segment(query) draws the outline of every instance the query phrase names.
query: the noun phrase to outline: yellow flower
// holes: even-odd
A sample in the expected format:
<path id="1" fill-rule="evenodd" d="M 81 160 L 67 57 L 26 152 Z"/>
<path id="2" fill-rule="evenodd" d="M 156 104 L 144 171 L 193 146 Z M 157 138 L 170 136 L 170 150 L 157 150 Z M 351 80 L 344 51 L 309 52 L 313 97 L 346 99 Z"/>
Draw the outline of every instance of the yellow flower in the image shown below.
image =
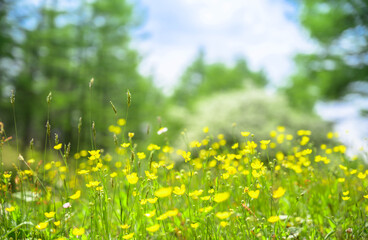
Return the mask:
<path id="1" fill-rule="evenodd" d="M 345 191 L 347 192 L 343 192 L 344 197 L 345 196 L 349 194 L 349 191 Z"/>
<path id="2" fill-rule="evenodd" d="M 250 135 L 250 132 L 241 132 L 241 135 L 244 137 L 246 137 Z"/>
<path id="3" fill-rule="evenodd" d="M 87 184 L 85 185 L 89 188 L 90 187 L 96 187 L 101 183 L 98 181 L 91 181 Z"/>
<path id="4" fill-rule="evenodd" d="M 162 198 L 171 196 L 172 191 L 172 187 L 169 187 L 165 188 L 161 188 L 155 191 L 155 196 L 159 197 L 157 198 Z"/>
<path id="5" fill-rule="evenodd" d="M 48 218 L 53 218 L 55 216 L 55 212 L 45 212 L 44 215 Z"/>
<path id="6" fill-rule="evenodd" d="M 200 197 L 201 200 L 206 201 L 210 199 L 210 196 L 203 196 L 205 197 Z"/>
<path id="7" fill-rule="evenodd" d="M 174 189 L 173 193 L 177 195 L 183 195 L 185 193 L 186 189 L 185 185 L 183 184 L 182 183 L 181 187 L 174 187 Z"/>
<path id="8" fill-rule="evenodd" d="M 72 234 L 76 236 L 80 236 L 84 234 L 85 233 L 85 229 L 83 227 L 81 228 L 74 228 L 72 232 Z"/>
<path id="9" fill-rule="evenodd" d="M 238 145 L 240 144 L 236 143 L 230 148 L 235 149 L 236 149 L 240 146 Z"/>
<path id="10" fill-rule="evenodd" d="M 203 208 L 199 209 L 200 212 L 208 213 L 209 212 L 214 209 L 213 208 L 212 206 L 210 206 Z"/>
<path id="11" fill-rule="evenodd" d="M 69 197 L 70 198 L 74 200 L 75 200 L 79 198 L 80 198 L 81 194 L 81 192 L 79 189 L 77 192 Z"/>
<path id="12" fill-rule="evenodd" d="M 42 230 L 46 228 L 48 226 L 48 222 L 42 222 L 37 225 L 36 224 L 36 228 L 39 230 Z"/>
<path id="13" fill-rule="evenodd" d="M 260 191 L 261 190 L 256 190 L 254 191 L 252 190 L 248 192 L 248 194 L 251 198 L 256 199 L 258 198 Z"/>
<path id="14" fill-rule="evenodd" d="M 341 169 L 345 171 L 347 170 L 347 167 L 340 164 L 339 167 Z"/>
<path id="15" fill-rule="evenodd" d="M 153 180 L 157 179 L 158 175 L 157 177 L 154 173 L 150 173 L 149 171 L 145 171 L 145 175 L 146 175 L 148 179 Z"/>
<path id="16" fill-rule="evenodd" d="M 124 148 L 126 148 L 130 146 L 130 143 L 124 143 L 120 145 Z"/>
<path id="17" fill-rule="evenodd" d="M 260 143 L 266 145 L 270 143 L 270 140 L 261 140 Z"/>
<path id="18" fill-rule="evenodd" d="M 129 234 L 125 235 L 124 234 L 123 239 L 129 239 L 133 238 L 134 234 L 135 233 L 131 233 Z"/>
<path id="19" fill-rule="evenodd" d="M 256 159 L 255 161 L 251 163 L 251 167 L 254 169 L 258 169 L 262 168 L 263 164 L 264 163 L 258 160 L 260 159 Z"/>
<path id="20" fill-rule="evenodd" d="M 125 225 L 121 225 L 119 226 L 123 229 L 128 229 L 130 226 L 131 225 L 123 224 Z"/>
<path id="21" fill-rule="evenodd" d="M 167 214 L 165 213 L 163 214 L 156 218 L 156 219 L 162 221 L 160 220 L 164 220 L 168 218 Z"/>
<path id="22" fill-rule="evenodd" d="M 135 134 L 131 132 L 129 132 L 128 135 L 129 138 L 133 138 Z"/>
<path id="23" fill-rule="evenodd" d="M 166 166 L 167 169 L 170 170 L 174 167 L 174 163 L 171 164 Z"/>
<path id="24" fill-rule="evenodd" d="M 194 199 L 198 199 L 198 198 L 203 192 L 203 191 L 201 188 L 200 190 L 196 190 L 190 193 L 189 192 L 189 196 L 193 198 Z"/>
<path id="25" fill-rule="evenodd" d="M 267 221 L 271 223 L 275 223 L 275 222 L 279 221 L 279 216 L 273 216 L 269 217 Z"/>
<path id="26" fill-rule="evenodd" d="M 167 211 L 165 214 L 169 217 L 173 217 L 177 215 L 179 213 L 178 209 L 175 208 L 175 209 Z"/>
<path id="27" fill-rule="evenodd" d="M 358 178 L 363 179 L 367 178 L 366 177 L 366 174 L 361 172 L 359 172 L 358 177 Z"/>
<path id="28" fill-rule="evenodd" d="M 210 132 L 209 131 L 209 128 L 207 126 L 203 128 L 203 132 L 206 133 Z"/>
<path id="29" fill-rule="evenodd" d="M 11 176 L 11 174 L 5 173 L 3 174 L 4 178 L 9 179 Z"/>
<path id="30" fill-rule="evenodd" d="M 341 198 L 345 201 L 346 201 L 350 199 L 350 197 L 348 196 L 344 197 Z"/>
<path id="31" fill-rule="evenodd" d="M 150 144 L 147 146 L 147 150 L 150 151 L 156 150 L 160 150 L 160 147 L 155 144 Z"/>
<path id="32" fill-rule="evenodd" d="M 199 222 L 195 223 L 190 224 L 193 229 L 195 229 L 199 227 Z"/>
<path id="33" fill-rule="evenodd" d="M 281 187 L 278 188 L 278 189 L 274 191 L 272 196 L 276 199 L 282 197 L 285 193 L 286 191 L 287 190 Z"/>
<path id="34" fill-rule="evenodd" d="M 150 227 L 146 228 L 146 230 L 153 233 L 154 232 L 159 231 L 157 230 L 161 227 L 160 226 L 159 224 L 156 224 Z"/>
<path id="35" fill-rule="evenodd" d="M 232 213 L 230 212 L 217 212 L 215 216 L 220 219 L 222 220 L 230 217 Z"/>
<path id="36" fill-rule="evenodd" d="M 87 170 L 81 170 L 77 172 L 79 175 L 87 174 L 91 171 Z"/>
<path id="37" fill-rule="evenodd" d="M 229 225 L 229 223 L 224 221 L 221 221 L 220 224 L 221 227 L 225 227 Z"/>
<path id="38" fill-rule="evenodd" d="M 230 197 L 230 193 L 229 192 L 225 192 L 223 193 L 218 193 L 214 195 L 214 201 L 218 203 L 225 201 Z"/>
<path id="39" fill-rule="evenodd" d="M 147 217 L 150 218 L 156 215 L 156 210 L 154 209 L 153 211 L 143 214 Z"/>
<path id="40" fill-rule="evenodd" d="M 61 149 L 62 145 L 62 143 L 60 143 L 54 146 L 55 151 L 56 150 L 57 150 Z"/>
<path id="41" fill-rule="evenodd" d="M 364 198 L 368 199 L 368 194 L 363 196 L 365 197 Z"/>
<path id="42" fill-rule="evenodd" d="M 55 227 L 56 226 L 59 226 L 61 222 L 59 221 L 58 221 L 54 222 Z"/>
<path id="43" fill-rule="evenodd" d="M 126 124 L 126 120 L 124 119 L 118 119 L 117 124 L 120 126 L 124 126 Z"/>
<path id="44" fill-rule="evenodd" d="M 144 159 L 146 157 L 145 153 L 141 152 L 138 152 L 137 155 L 139 159 Z"/>
<path id="45" fill-rule="evenodd" d="M 4 209 L 8 212 L 12 212 L 15 211 L 15 207 L 11 206 L 12 207 L 6 208 Z"/>
<path id="46" fill-rule="evenodd" d="M 338 178 L 338 180 L 337 178 L 338 182 L 343 183 L 341 182 L 345 182 L 345 178 Z"/>
<path id="47" fill-rule="evenodd" d="M 302 146 L 306 145 L 309 141 L 310 140 L 309 137 L 305 136 L 303 136 L 301 140 L 300 145 Z"/>
<path id="48" fill-rule="evenodd" d="M 136 184 L 138 181 L 137 173 L 133 173 L 131 174 L 126 176 L 127 179 L 130 184 Z"/>
<path id="49" fill-rule="evenodd" d="M 110 174 L 110 177 L 113 178 L 117 176 L 117 174 L 118 173 L 114 172 Z"/>

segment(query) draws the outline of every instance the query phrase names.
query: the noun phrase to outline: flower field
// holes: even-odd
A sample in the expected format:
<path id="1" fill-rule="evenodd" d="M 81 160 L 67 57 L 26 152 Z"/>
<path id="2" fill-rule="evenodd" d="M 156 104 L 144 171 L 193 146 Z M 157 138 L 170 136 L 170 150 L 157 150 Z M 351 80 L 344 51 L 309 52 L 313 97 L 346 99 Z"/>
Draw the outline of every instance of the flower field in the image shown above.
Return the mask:
<path id="1" fill-rule="evenodd" d="M 345 155 L 346 147 L 338 143 L 337 134 L 329 133 L 326 137 L 329 143 L 316 146 L 310 141 L 311 131 L 301 130 L 293 133 L 281 126 L 275 127 L 267 139 L 255 141 L 256 135 L 245 130 L 234 133 L 239 141 L 226 140 L 224 135 L 213 135 L 208 127 L 203 127 L 206 138 L 187 141 L 185 149 L 178 149 L 168 144 L 157 144 L 140 145 L 135 142 L 135 133 L 124 131 L 125 119 L 117 119 L 116 124 L 108 127 L 107 132 L 114 136 L 115 145 L 110 152 L 99 147 L 71 152 L 70 145 L 59 141 L 57 137 L 52 145 L 53 159 L 44 161 L 33 156 L 26 158 L 19 154 L 19 166 L 24 165 L 22 169 L 15 165 L 15 171 L 5 171 L 1 172 L 0 235 L 2 239 L 364 239 L 368 238 L 367 215 L 368 211 L 367 168 L 363 161 L 356 157 L 350 158 Z M 164 138 L 168 128 L 161 128 L 155 133 Z M 287 152 L 279 151 L 280 146 L 287 147 Z M 3 136 L 1 146 L 8 140 Z"/>

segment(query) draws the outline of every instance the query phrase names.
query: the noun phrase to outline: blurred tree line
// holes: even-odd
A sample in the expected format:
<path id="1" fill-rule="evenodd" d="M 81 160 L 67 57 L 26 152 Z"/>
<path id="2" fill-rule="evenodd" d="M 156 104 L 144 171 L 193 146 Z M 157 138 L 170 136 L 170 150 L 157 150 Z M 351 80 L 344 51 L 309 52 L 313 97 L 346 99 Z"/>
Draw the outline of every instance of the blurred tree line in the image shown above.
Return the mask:
<path id="1" fill-rule="evenodd" d="M 139 19 L 135 17 L 132 5 L 124 0 L 94 1 L 63 1 L 70 6 L 60 5 L 58 0 L 45 0 L 37 4 L 24 0 L 15 1 L 1 0 L 0 56 L 1 60 L 1 91 L 0 120 L 5 122 L 8 130 L 14 123 L 8 97 L 12 88 L 16 94 L 15 107 L 19 138 L 23 140 L 23 146 L 33 138 L 45 141 L 45 126 L 50 112 L 50 122 L 53 132 L 59 133 L 61 140 L 77 142 L 78 122 L 82 118 L 81 142 L 85 145 L 89 142 L 92 119 L 95 123 L 97 134 L 105 134 L 108 124 L 114 124 L 117 118 L 125 118 L 127 109 L 126 98 L 127 89 L 134 93 L 131 109 L 129 116 L 128 129 L 139 129 L 140 120 L 152 119 L 160 105 L 163 99 L 161 92 L 155 87 L 151 79 L 140 75 L 137 70 L 140 58 L 137 52 L 130 48 L 130 31 L 139 25 Z M 52 100 L 48 107 L 46 98 L 51 90 Z M 96 136 L 100 143 L 105 142 L 105 135 Z M 114 104 L 118 112 L 116 118 L 110 102 Z M 95 78 L 91 89 L 89 89 L 90 78 Z M 13 136 L 15 131 L 8 131 Z"/>
<path id="2" fill-rule="evenodd" d="M 15 136 L 12 109 L 9 99 L 11 90 L 16 94 L 15 106 L 18 134 L 25 147 L 33 137 L 40 148 L 45 145 L 46 121 L 50 120 L 52 133 L 59 133 L 62 142 L 77 142 L 79 118 L 82 118 L 81 147 L 90 148 L 90 128 L 94 120 L 97 134 L 97 145 L 104 147 L 111 141 L 111 134 L 107 130 L 107 126 L 116 124 L 117 118 L 125 118 L 127 113 L 126 94 L 128 88 L 132 94 L 132 104 L 129 110 L 127 129 L 136 133 L 135 139 L 139 140 L 146 139 L 147 125 L 151 124 L 151 132 L 155 132 L 162 125 L 171 128 L 170 138 L 178 135 L 183 127 L 187 127 L 185 121 L 170 120 L 174 111 L 179 112 L 184 109 L 182 117 L 199 111 L 195 106 L 203 106 L 202 102 L 211 102 L 208 98 L 215 98 L 216 93 L 229 92 L 239 89 L 247 89 L 264 88 L 269 83 L 264 72 L 251 70 L 245 59 L 239 57 L 231 67 L 220 62 L 206 63 L 204 50 L 200 50 L 193 62 L 184 72 L 173 92 L 172 96 L 165 96 L 155 85 L 151 77 L 143 76 L 137 71 L 141 59 L 139 53 L 130 47 L 132 31 L 140 26 L 141 19 L 131 2 L 124 0 L 94 1 L 85 0 L 73 1 L 42 0 L 37 4 L 27 0 L 0 0 L 0 121 L 4 122 L 9 135 Z M 301 6 L 300 21 L 320 46 L 316 54 L 300 54 L 295 57 L 297 68 L 287 87 L 283 89 L 287 96 L 291 105 L 297 109 L 310 112 L 316 102 L 321 99 L 335 99 L 344 95 L 353 82 L 358 84 L 356 89 L 362 90 L 360 83 L 367 82 L 368 45 L 367 14 L 367 1 L 359 0 L 337 1 L 305 0 L 299 2 Z M 52 99 L 49 105 L 45 99 L 52 91 Z M 117 109 L 117 114 L 113 111 L 110 100 Z M 89 89 L 90 78 L 96 79 Z M 157 121 L 157 116 L 162 116 L 163 122 Z"/>
<path id="3" fill-rule="evenodd" d="M 349 93 L 357 93 L 366 97 L 368 94 L 368 0 L 304 0 L 298 2 L 301 4 L 300 21 L 303 26 L 308 32 L 310 36 L 317 43 L 318 47 L 316 53 L 306 54 L 299 54 L 295 56 L 296 72 L 291 78 L 290 84 L 286 89 L 286 93 L 294 107 L 303 110 L 311 111 L 317 101 L 322 100 L 326 101 L 339 99 Z"/>
<path id="4" fill-rule="evenodd" d="M 157 117 L 165 114 L 168 105 L 178 105 L 189 107 L 199 99 L 217 92 L 236 89 L 243 86 L 245 82 L 251 82 L 257 86 L 264 86 L 267 82 L 264 73 L 251 71 L 244 59 L 239 59 L 234 66 L 229 67 L 221 63 L 207 64 L 204 58 L 204 52 L 200 51 L 192 65 L 188 67 L 171 97 L 164 96 L 160 90 L 156 88 L 151 78 L 140 75 L 138 69 L 140 58 L 139 53 L 129 47 L 131 31 L 140 26 L 140 18 L 135 14 L 133 6 L 124 0 L 95 1 L 70 1 L 68 6 L 60 5 L 58 0 L 44 0 L 37 4 L 24 0 L 13 1 L 1 0 L 0 59 L 1 82 L 0 87 L 1 100 L 0 111 L 0 120 L 6 123 L 9 134 L 14 136 L 13 128 L 14 124 L 9 97 L 12 89 L 15 93 L 15 109 L 19 139 L 22 139 L 22 146 L 26 146 L 32 138 L 39 140 L 39 148 L 45 144 L 46 121 L 50 120 L 52 133 L 58 133 L 62 141 L 77 142 L 78 122 L 82 118 L 81 144 L 89 148 L 91 123 L 95 122 L 97 137 L 97 144 L 104 146 L 107 137 L 112 138 L 108 134 L 107 127 L 116 123 L 117 118 L 125 118 L 127 113 L 126 96 L 127 88 L 132 94 L 132 104 L 129 111 L 127 130 L 136 132 L 135 139 L 142 139 L 147 127 L 141 123 L 150 123 L 154 125 L 153 132 L 161 123 L 156 121 Z M 110 102 L 114 104 L 118 112 L 116 117 Z M 46 99 L 52 91 L 51 101 L 48 105 Z M 94 81 L 90 90 L 89 83 L 92 77 Z M 172 135 L 181 130 L 173 128 Z M 164 124 L 170 124 L 169 120 Z"/>

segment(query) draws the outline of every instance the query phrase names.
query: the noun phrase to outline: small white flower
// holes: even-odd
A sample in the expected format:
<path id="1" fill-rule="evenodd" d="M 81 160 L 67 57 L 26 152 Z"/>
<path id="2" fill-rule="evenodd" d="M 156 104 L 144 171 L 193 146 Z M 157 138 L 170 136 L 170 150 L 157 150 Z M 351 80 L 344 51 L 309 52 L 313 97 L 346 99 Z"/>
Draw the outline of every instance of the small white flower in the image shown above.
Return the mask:
<path id="1" fill-rule="evenodd" d="M 65 208 L 66 209 L 71 207 L 71 205 L 68 201 L 67 203 L 63 204 L 63 208 Z"/>
<path id="2" fill-rule="evenodd" d="M 167 127 L 163 127 L 159 129 L 157 133 L 158 135 L 162 135 L 160 134 L 167 132 L 168 128 Z"/>

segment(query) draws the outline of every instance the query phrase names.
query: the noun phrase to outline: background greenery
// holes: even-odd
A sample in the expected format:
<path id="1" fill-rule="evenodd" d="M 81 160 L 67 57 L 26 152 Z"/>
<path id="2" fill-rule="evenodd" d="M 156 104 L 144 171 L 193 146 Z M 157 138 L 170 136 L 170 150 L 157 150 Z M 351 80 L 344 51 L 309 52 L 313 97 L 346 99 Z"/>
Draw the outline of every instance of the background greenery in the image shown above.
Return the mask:
<path id="1" fill-rule="evenodd" d="M 78 136 L 78 123 L 81 118 L 82 128 L 80 142 L 81 147 L 91 148 L 90 129 L 94 120 L 96 131 L 96 144 L 105 148 L 106 139 L 112 137 L 106 130 L 106 125 L 115 124 L 116 119 L 127 117 L 126 94 L 128 88 L 132 94 L 132 104 L 129 111 L 127 130 L 136 133 L 135 139 L 145 141 L 155 139 L 159 141 L 154 133 L 162 126 L 168 127 L 170 139 L 178 139 L 183 129 L 201 125 L 209 125 L 219 131 L 232 131 L 229 122 L 237 122 L 244 130 L 265 133 L 275 125 L 281 124 L 295 130 L 302 127 L 298 122 L 305 121 L 308 129 L 321 129 L 324 124 L 315 115 L 313 109 L 317 101 L 338 99 L 350 92 L 366 94 L 368 77 L 367 59 L 368 41 L 368 1 L 355 0 L 345 1 L 306 0 L 297 2 L 300 6 L 299 21 L 319 46 L 315 53 L 295 55 L 296 70 L 283 88 L 277 90 L 278 94 L 266 95 L 265 91 L 253 89 L 270 88 L 267 76 L 261 71 L 254 71 L 249 67 L 245 58 L 239 58 L 232 67 L 221 62 L 207 63 L 205 59 L 205 50 L 200 50 L 197 56 L 182 74 L 171 96 L 164 95 L 155 85 L 151 77 L 142 75 L 137 71 L 141 60 L 140 54 L 131 47 L 131 31 L 140 27 L 142 16 L 138 14 L 130 2 L 122 0 L 96 1 L 80 1 L 70 9 L 59 8 L 56 0 L 42 2 L 37 6 L 27 4 L 26 0 L 0 0 L 0 121 L 5 123 L 7 135 L 15 137 L 12 105 L 8 102 L 12 89 L 15 93 L 14 107 L 20 145 L 25 148 L 33 138 L 38 149 L 44 146 L 46 139 L 46 123 L 49 118 L 51 126 L 51 136 L 57 132 L 62 142 L 72 142 L 75 150 Z M 52 91 L 52 100 L 48 103 L 46 98 Z M 110 100 L 118 110 L 115 115 Z M 89 85 L 91 78 L 95 79 L 91 89 Z M 147 136 L 147 127 L 152 131 Z"/>

